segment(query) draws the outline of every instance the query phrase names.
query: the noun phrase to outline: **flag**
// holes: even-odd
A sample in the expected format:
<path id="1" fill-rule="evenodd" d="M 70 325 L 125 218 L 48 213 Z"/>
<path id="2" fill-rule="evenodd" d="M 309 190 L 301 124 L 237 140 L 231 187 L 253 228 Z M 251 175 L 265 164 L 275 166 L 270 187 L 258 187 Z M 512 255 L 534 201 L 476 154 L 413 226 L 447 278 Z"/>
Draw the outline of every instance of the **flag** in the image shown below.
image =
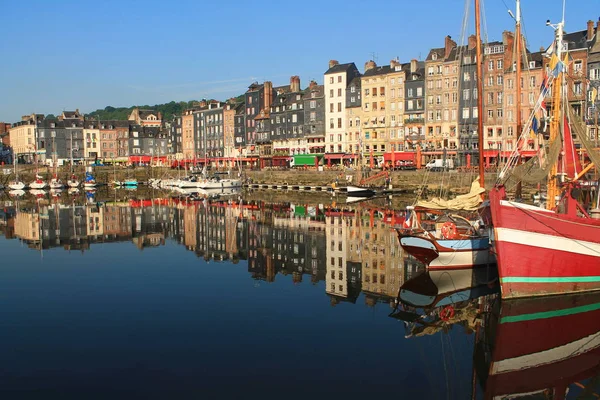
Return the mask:
<path id="1" fill-rule="evenodd" d="M 594 86 L 591 90 L 591 103 L 593 107 L 594 105 L 598 95 L 597 88 L 595 87 Z"/>
<path id="2" fill-rule="evenodd" d="M 532 121 L 530 134 L 531 138 L 535 138 L 538 131 L 538 121 L 536 117 L 534 116 Z"/>
<path id="3" fill-rule="evenodd" d="M 546 74 L 544 73 L 543 79 L 541 85 L 540 90 L 544 97 L 548 92 L 548 78 Z"/>
<path id="4" fill-rule="evenodd" d="M 547 94 L 549 90 L 548 81 L 548 77 L 544 72 L 544 76 L 542 81 L 541 88 L 540 87 L 542 97 L 541 101 L 542 119 L 543 123 L 544 121 L 544 125 L 541 132 L 545 132 L 547 128 L 547 121 L 548 117 L 547 113 L 547 109 L 545 101 L 545 97 Z"/>
<path id="5" fill-rule="evenodd" d="M 563 70 L 564 65 L 562 61 L 560 60 L 556 54 L 557 53 L 553 53 L 550 62 L 550 68 L 554 77 L 557 77 Z M 564 56 L 567 57 L 567 55 Z"/>

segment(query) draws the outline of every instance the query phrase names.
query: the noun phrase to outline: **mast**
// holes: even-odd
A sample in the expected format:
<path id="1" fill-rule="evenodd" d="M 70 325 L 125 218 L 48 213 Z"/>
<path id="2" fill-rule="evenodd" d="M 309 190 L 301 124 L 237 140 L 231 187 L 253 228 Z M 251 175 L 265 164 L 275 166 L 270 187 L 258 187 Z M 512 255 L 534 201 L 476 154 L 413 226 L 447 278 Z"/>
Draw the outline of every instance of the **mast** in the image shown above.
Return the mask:
<path id="1" fill-rule="evenodd" d="M 552 113 L 550 125 L 550 143 L 558 139 L 561 121 L 561 113 L 560 106 L 563 82 L 562 81 L 562 73 L 558 73 L 554 80 L 552 87 Z M 556 206 L 556 198 L 559 194 L 558 175 L 558 167 L 556 163 L 551 168 L 547 182 L 547 209 L 554 209 Z M 558 63 L 562 62 L 562 45 L 564 22 L 564 14 L 563 20 L 555 26 L 556 37 L 554 50 L 557 58 Z"/>
<path id="2" fill-rule="evenodd" d="M 515 101 L 516 107 L 516 111 L 515 115 L 516 119 L 516 131 L 518 135 L 521 135 L 521 94 L 522 90 L 521 85 L 522 74 L 521 57 L 521 48 L 522 38 L 521 29 L 521 19 L 520 0 L 516 0 L 515 34 L 516 52 L 515 58 L 516 62 L 516 97 Z M 515 197 L 519 200 L 522 196 L 522 183 L 520 179 L 517 183 Z M 518 160 L 518 164 L 521 164 L 521 157 L 519 152 Z"/>
<path id="3" fill-rule="evenodd" d="M 483 68 L 481 34 L 480 17 L 480 0 L 475 0 L 475 18 L 476 40 L 476 54 L 477 60 L 476 67 L 477 97 L 478 119 L 478 140 L 479 162 L 479 182 L 481 187 L 485 189 L 484 172 L 484 160 L 483 153 L 484 155 L 483 118 Z"/>

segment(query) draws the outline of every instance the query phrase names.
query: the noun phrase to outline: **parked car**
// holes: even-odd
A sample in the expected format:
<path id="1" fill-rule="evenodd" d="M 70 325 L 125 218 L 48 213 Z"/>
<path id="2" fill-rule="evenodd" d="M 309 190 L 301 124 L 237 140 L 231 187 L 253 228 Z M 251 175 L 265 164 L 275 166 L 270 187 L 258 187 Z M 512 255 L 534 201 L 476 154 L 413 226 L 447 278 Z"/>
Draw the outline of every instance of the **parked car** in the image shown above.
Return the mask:
<path id="1" fill-rule="evenodd" d="M 433 159 L 428 162 L 425 167 L 427 169 L 431 171 L 438 171 L 454 169 L 454 160 L 449 158 L 445 159 Z"/>

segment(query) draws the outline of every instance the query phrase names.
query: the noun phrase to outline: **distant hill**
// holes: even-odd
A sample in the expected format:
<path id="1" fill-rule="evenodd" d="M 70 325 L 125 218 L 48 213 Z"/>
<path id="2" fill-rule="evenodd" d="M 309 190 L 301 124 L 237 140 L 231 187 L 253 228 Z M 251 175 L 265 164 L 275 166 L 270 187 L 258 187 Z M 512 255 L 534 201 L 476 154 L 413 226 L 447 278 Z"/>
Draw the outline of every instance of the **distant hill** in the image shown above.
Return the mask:
<path id="1" fill-rule="evenodd" d="M 190 101 L 183 101 L 177 102 L 173 101 L 163 104 L 157 104 L 152 106 L 148 105 L 141 105 L 137 106 L 141 109 L 145 109 L 154 110 L 162 113 L 163 121 L 170 121 L 174 115 L 180 115 L 187 109 L 198 105 L 200 101 L 194 100 Z M 131 112 L 136 106 L 127 107 L 116 107 L 108 106 L 103 109 L 99 109 L 86 114 L 86 118 L 90 118 L 104 120 L 127 120 Z M 243 101 L 244 95 L 242 94 L 235 99 L 238 101 Z"/>
<path id="2" fill-rule="evenodd" d="M 165 104 L 157 104 L 152 106 L 148 105 L 141 105 L 137 106 L 141 109 L 148 109 L 157 111 L 162 113 L 163 120 L 167 121 L 171 120 L 174 115 L 181 115 L 184 110 L 192 107 L 198 104 L 198 101 L 193 100 L 187 102 L 183 101 L 179 102 L 172 101 Z M 89 118 L 104 120 L 127 120 L 131 112 L 136 106 L 127 107 L 116 107 L 108 106 L 103 109 L 99 109 L 85 115 Z"/>

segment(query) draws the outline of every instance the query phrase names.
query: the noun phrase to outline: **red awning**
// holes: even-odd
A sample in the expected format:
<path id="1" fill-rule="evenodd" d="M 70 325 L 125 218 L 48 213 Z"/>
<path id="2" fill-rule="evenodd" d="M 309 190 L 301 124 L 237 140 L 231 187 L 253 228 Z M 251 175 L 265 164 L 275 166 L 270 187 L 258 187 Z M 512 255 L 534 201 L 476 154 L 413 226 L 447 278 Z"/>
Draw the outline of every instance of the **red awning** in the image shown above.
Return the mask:
<path id="1" fill-rule="evenodd" d="M 484 149 L 484 157 L 497 157 L 499 153 L 499 150 L 488 149 Z"/>
<path id="2" fill-rule="evenodd" d="M 342 153 L 329 153 L 324 155 L 325 159 L 342 159 L 344 156 L 344 154 Z"/>
<path id="3" fill-rule="evenodd" d="M 387 152 L 389 153 L 384 153 L 384 161 L 391 161 L 392 159 L 396 161 L 415 161 L 416 157 L 416 153 L 414 152 Z"/>

